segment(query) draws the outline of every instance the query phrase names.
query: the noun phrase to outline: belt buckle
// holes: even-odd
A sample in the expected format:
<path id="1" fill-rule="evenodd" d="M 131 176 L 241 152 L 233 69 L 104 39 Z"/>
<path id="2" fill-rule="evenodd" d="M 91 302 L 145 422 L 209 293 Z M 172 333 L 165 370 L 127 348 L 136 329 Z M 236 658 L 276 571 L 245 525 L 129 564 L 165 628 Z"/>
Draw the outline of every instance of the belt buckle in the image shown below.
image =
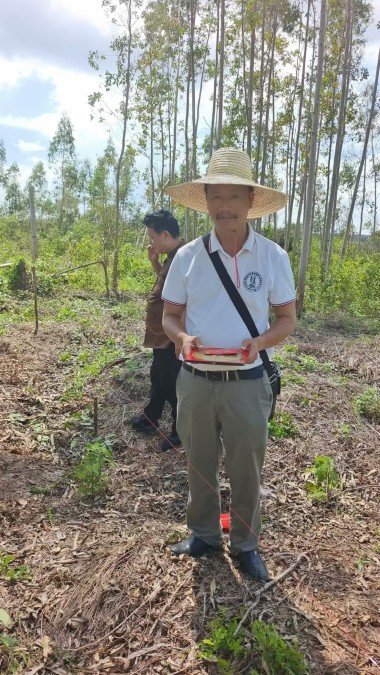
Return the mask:
<path id="1" fill-rule="evenodd" d="M 223 381 L 224 379 L 222 373 L 224 371 L 206 371 L 206 379 L 210 381 Z"/>

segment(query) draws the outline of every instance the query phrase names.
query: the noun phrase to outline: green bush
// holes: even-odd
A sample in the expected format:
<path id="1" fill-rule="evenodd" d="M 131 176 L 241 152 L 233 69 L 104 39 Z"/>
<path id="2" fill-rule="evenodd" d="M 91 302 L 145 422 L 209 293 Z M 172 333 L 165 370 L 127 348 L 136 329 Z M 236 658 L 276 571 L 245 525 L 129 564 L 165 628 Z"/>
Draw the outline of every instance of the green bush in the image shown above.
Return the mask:
<path id="1" fill-rule="evenodd" d="M 84 454 L 80 462 L 74 469 L 74 475 L 78 483 L 78 489 L 81 494 L 93 498 L 97 495 L 102 494 L 105 490 L 109 479 L 105 473 L 105 468 L 113 466 L 114 462 L 111 449 L 111 443 L 106 439 L 98 439 L 86 444 Z"/>
<path id="2" fill-rule="evenodd" d="M 250 675 L 257 675 L 264 672 L 268 675 L 305 675 L 310 672 L 309 668 L 300 650 L 296 641 L 288 642 L 281 637 L 273 624 L 268 624 L 260 620 L 256 620 L 246 629 L 240 626 L 240 618 L 235 616 L 229 617 L 226 608 L 220 608 L 219 613 L 208 625 L 209 636 L 203 640 L 199 646 L 198 657 L 202 660 L 216 664 L 219 672 L 225 675 L 234 675 L 239 672 L 248 672 L 248 667 Z"/>
<path id="3" fill-rule="evenodd" d="M 313 466 L 307 470 L 305 474 L 306 480 L 305 486 L 309 496 L 317 501 L 328 501 L 331 495 L 332 490 L 341 486 L 341 481 L 333 459 L 329 456 L 317 456 Z"/>
<path id="4" fill-rule="evenodd" d="M 355 397 L 354 402 L 354 408 L 357 413 L 371 421 L 380 423 L 380 392 L 375 388 L 367 388 L 365 391 Z"/>
<path id="5" fill-rule="evenodd" d="M 284 411 L 276 412 L 274 418 L 270 420 L 268 425 L 269 435 L 277 439 L 282 438 L 295 437 L 298 433 L 298 427 L 294 424 L 292 416 L 288 412 Z"/>

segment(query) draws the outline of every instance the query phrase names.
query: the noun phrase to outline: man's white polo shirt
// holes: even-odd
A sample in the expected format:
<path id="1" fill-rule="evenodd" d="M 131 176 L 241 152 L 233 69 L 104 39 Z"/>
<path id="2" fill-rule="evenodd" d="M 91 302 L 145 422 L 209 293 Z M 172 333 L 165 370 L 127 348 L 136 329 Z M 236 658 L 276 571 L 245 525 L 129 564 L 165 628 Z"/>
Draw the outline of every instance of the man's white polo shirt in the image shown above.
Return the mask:
<path id="1" fill-rule="evenodd" d="M 165 302 L 186 306 L 185 322 L 187 334 L 199 336 L 204 347 L 240 348 L 243 340 L 251 337 L 248 330 L 229 297 L 207 253 L 201 237 L 180 248 L 173 260 L 163 290 L 162 297 Z M 278 306 L 290 303 L 295 299 L 294 281 L 287 253 L 275 243 L 256 233 L 249 226 L 249 234 L 242 248 L 236 256 L 240 286 L 238 290 L 249 310 L 260 334 L 266 331 L 269 326 L 270 305 Z M 217 250 L 232 280 L 237 286 L 237 275 L 235 267 L 235 259 L 224 251 L 213 228 L 210 239 L 210 252 Z M 256 362 L 243 368 L 251 368 L 260 364 L 262 359 L 258 358 Z M 211 368 L 202 364 L 195 364 L 202 369 Z"/>

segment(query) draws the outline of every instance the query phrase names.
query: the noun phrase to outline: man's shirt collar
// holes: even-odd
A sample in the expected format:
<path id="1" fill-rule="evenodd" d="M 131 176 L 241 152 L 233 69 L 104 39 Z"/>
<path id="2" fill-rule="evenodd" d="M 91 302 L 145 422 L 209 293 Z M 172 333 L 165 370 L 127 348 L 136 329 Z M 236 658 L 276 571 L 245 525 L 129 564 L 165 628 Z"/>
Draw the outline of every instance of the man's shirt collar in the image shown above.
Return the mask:
<path id="1" fill-rule="evenodd" d="M 242 247 L 237 255 L 241 252 L 245 250 L 252 252 L 255 241 L 255 234 L 251 226 L 247 224 L 248 230 L 248 236 Z M 224 250 L 216 234 L 215 229 L 215 225 L 211 231 L 210 242 L 210 247 L 211 253 L 218 250 L 222 252 L 226 255 L 228 255 Z"/>

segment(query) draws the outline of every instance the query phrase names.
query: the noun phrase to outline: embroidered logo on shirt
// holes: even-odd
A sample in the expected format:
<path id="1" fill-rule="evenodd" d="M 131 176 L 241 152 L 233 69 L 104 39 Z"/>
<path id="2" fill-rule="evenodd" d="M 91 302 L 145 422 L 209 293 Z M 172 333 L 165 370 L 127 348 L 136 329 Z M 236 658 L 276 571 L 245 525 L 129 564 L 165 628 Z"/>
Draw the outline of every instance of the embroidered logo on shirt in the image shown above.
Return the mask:
<path id="1" fill-rule="evenodd" d="M 246 290 L 252 292 L 252 291 L 256 292 L 260 290 L 262 286 L 263 280 L 261 274 L 257 272 L 249 272 L 244 276 L 243 284 Z"/>

